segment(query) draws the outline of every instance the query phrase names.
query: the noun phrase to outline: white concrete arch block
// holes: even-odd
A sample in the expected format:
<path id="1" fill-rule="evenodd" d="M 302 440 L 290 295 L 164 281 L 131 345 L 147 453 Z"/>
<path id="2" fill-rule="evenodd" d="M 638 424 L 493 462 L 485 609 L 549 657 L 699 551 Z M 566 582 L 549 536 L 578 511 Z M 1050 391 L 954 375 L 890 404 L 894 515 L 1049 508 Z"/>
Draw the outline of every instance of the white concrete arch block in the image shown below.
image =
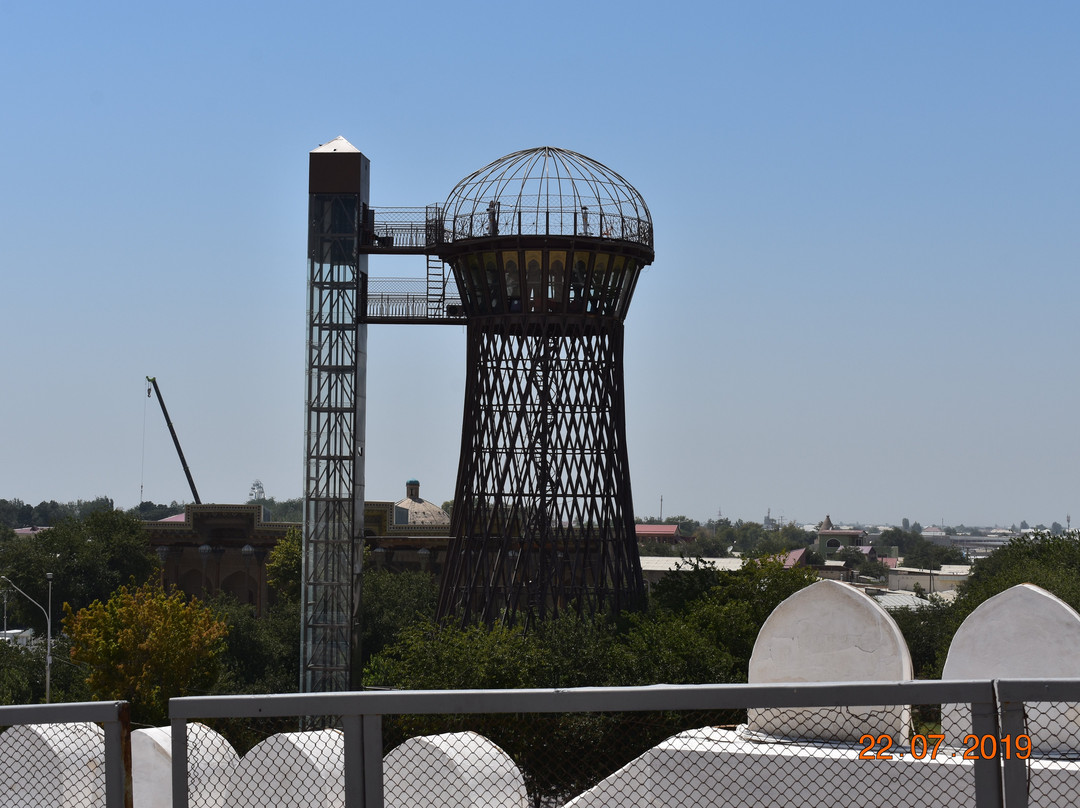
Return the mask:
<path id="1" fill-rule="evenodd" d="M 1021 583 L 982 602 L 964 621 L 952 640 L 942 674 L 942 680 L 1013 678 L 1071 678 L 1080 676 L 1080 615 L 1068 604 L 1040 587 Z M 1027 733 L 1031 736 L 1033 748 L 1039 751 L 1075 751 L 1080 743 L 1080 706 L 1069 704 L 1030 703 L 1026 705 Z M 972 732 L 969 705 L 944 705 L 942 712 L 942 730 L 951 745 L 964 746 L 964 737 Z"/>
<path id="2" fill-rule="evenodd" d="M 386 808 L 420 808 L 437 805 L 453 808 L 527 808 L 528 798 L 523 776 L 514 762 L 500 747 L 481 735 L 470 731 L 411 738 L 395 748 L 384 758 L 384 796 Z"/>
<path id="3" fill-rule="evenodd" d="M 190 723 L 187 727 L 189 779 L 188 783 L 190 804 L 202 808 L 223 808 L 227 805 L 234 772 L 240 761 L 239 755 L 225 737 L 201 723 Z M 172 752 L 170 726 L 134 730 L 131 734 L 133 808 L 172 808 L 171 784 Z"/>
<path id="4" fill-rule="evenodd" d="M 276 808 L 342 808 L 344 804 L 344 736 L 340 730 L 328 729 L 319 731 L 276 734 L 259 743 L 243 756 L 235 770 L 229 808 L 261 808 L 272 805 Z"/>
<path id="5" fill-rule="evenodd" d="M 44 805 L 68 808 L 89 805 L 103 805 L 105 797 L 105 760 L 104 731 L 93 723 L 59 723 L 12 726 L 0 734 L 0 804 L 1 808 Z"/>
<path id="6" fill-rule="evenodd" d="M 886 611 L 861 591 L 833 580 L 822 580 L 791 595 L 770 614 L 757 637 L 749 666 L 750 684 L 820 682 L 899 681 L 912 679 L 912 665 L 909 650 L 897 624 Z M 865 707 L 749 710 L 748 731 L 768 736 L 857 742 L 860 736 L 889 734 L 898 745 L 906 742 L 910 721 L 909 706 L 869 706 Z"/>

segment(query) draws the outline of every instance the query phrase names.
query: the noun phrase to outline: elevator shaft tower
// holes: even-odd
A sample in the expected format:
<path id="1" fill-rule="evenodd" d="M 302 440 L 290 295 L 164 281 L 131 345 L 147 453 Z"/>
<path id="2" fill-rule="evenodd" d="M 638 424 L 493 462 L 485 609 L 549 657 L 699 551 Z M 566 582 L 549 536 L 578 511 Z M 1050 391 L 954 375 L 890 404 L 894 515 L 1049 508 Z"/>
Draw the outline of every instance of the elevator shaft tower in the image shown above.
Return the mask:
<path id="1" fill-rule="evenodd" d="M 302 575 L 301 692 L 343 691 L 359 687 L 358 613 L 363 542 L 366 357 L 367 327 L 362 313 L 367 275 L 367 256 L 359 251 L 359 232 L 368 197 L 370 161 L 342 137 L 311 151 L 309 161 L 308 301 L 307 368 Z"/>

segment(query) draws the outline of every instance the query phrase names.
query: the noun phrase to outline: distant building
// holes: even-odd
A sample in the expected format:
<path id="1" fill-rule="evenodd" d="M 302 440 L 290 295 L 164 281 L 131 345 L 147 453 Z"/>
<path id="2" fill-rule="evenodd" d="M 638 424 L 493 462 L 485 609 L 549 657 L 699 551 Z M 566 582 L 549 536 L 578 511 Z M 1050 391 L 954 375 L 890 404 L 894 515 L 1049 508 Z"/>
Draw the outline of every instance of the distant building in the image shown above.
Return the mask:
<path id="1" fill-rule="evenodd" d="M 654 524 L 635 524 L 636 537 L 638 542 L 651 541 L 673 544 L 689 541 L 693 538 L 680 531 L 681 526 L 677 524 L 673 525 L 665 524 L 658 525 Z"/>
<path id="2" fill-rule="evenodd" d="M 869 545 L 867 531 L 859 529 L 836 529 L 827 514 L 817 534 L 818 551 L 821 556 L 827 559 L 843 547 L 861 547 Z"/>
<path id="3" fill-rule="evenodd" d="M 162 583 L 166 586 L 176 586 L 190 596 L 204 597 L 226 592 L 253 606 L 258 615 L 269 605 L 265 566 L 268 553 L 291 528 L 302 528 L 301 523 L 265 521 L 262 505 L 232 504 L 187 504 L 183 514 L 143 523 L 149 540 L 162 563 Z M 437 573 L 441 568 L 447 548 L 450 517 L 444 510 L 420 498 L 418 480 L 406 482 L 406 497 L 397 502 L 369 501 L 365 503 L 364 536 L 376 566 L 393 570 L 422 569 Z"/>
<path id="4" fill-rule="evenodd" d="M 291 528 L 300 526 L 294 523 L 264 521 L 262 505 L 232 504 L 187 504 L 183 513 L 157 521 L 144 522 L 146 533 L 162 564 L 162 582 L 165 587 L 176 586 L 190 596 L 205 597 L 222 592 L 230 593 L 241 602 L 251 604 L 260 615 L 268 605 L 265 566 L 267 554 Z"/>
<path id="5" fill-rule="evenodd" d="M 407 525 L 440 526 L 445 529 L 449 529 L 450 521 L 450 516 L 441 508 L 419 497 L 420 484 L 418 480 L 412 479 L 406 482 L 406 497 L 396 503 L 394 507 L 394 525 Z"/>
<path id="6" fill-rule="evenodd" d="M 941 543 L 947 540 L 948 536 L 944 528 L 936 526 L 930 526 L 923 529 L 921 533 L 922 538 L 939 543 Z"/>
<path id="7" fill-rule="evenodd" d="M 925 594 L 944 594 L 954 592 L 970 575 L 970 565 L 942 565 L 941 569 L 933 571 L 899 566 L 889 571 L 889 591 L 914 591 L 916 583 Z"/>
<path id="8" fill-rule="evenodd" d="M 0 642 L 5 642 L 20 646 L 28 646 L 33 639 L 34 633 L 32 629 L 8 629 L 6 630 L 0 630 Z"/>

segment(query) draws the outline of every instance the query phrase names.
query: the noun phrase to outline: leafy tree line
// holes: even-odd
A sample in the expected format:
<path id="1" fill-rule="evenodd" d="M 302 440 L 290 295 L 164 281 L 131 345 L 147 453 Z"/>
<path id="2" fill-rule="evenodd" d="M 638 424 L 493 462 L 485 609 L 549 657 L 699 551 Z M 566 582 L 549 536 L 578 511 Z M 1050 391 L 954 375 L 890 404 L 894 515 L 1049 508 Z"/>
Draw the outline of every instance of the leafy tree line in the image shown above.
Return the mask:
<path id="1" fill-rule="evenodd" d="M 91 500 L 77 500 L 65 503 L 60 503 L 54 500 L 44 501 L 35 506 L 18 499 L 0 499 L 0 526 L 11 528 L 38 527 L 53 526 L 63 519 L 84 517 L 96 511 L 113 510 L 114 506 L 111 498 L 100 496 Z"/>
<path id="2" fill-rule="evenodd" d="M 901 609 L 891 611 L 909 644 L 916 678 L 939 678 L 954 634 L 966 617 L 985 600 L 1018 584 L 1032 583 L 1045 589 L 1063 600 L 1075 609 L 1080 609 L 1080 532 L 1075 530 L 1055 535 L 1048 533 L 1029 534 L 1015 538 L 986 557 L 975 561 L 968 579 L 959 587 L 956 599 L 950 602 L 931 594 L 925 606 L 917 609 Z"/>
<path id="3" fill-rule="evenodd" d="M 817 579 L 811 570 L 787 568 L 776 558 L 747 562 L 738 572 L 726 572 L 699 560 L 654 585 L 648 611 L 583 621 L 571 612 L 523 631 L 519 627 L 439 625 L 430 617 L 402 627 L 398 639 L 372 658 L 364 672 L 365 685 L 409 689 L 561 687 L 640 685 L 659 683 L 716 683 L 745 681 L 754 641 L 764 620 L 783 599 Z M 470 730 L 486 736 L 507 752 L 521 768 L 534 805 L 558 803 L 594 784 L 603 773 L 613 771 L 667 736 L 703 722 L 730 723 L 739 717 L 710 715 L 618 713 L 613 714 L 390 716 L 384 721 L 384 744 L 388 748 L 413 735 Z"/>
<path id="4" fill-rule="evenodd" d="M 268 498 L 250 499 L 247 504 L 263 505 L 266 521 L 281 522 L 290 522 L 301 523 L 303 519 L 303 497 L 277 501 L 273 496 Z"/>
<path id="5" fill-rule="evenodd" d="M 644 541 L 639 543 L 639 549 L 643 555 L 714 558 L 729 557 L 735 552 L 745 557 L 758 558 L 783 553 L 806 546 L 812 541 L 814 535 L 793 524 L 787 524 L 776 530 L 769 530 L 761 523 L 738 520 L 734 523 L 725 518 L 707 521 L 703 524 L 683 516 L 672 516 L 661 521 L 652 517 L 635 520 L 639 524 L 678 524 L 683 533 L 691 537 L 690 541 L 673 544 L 657 541 Z"/>

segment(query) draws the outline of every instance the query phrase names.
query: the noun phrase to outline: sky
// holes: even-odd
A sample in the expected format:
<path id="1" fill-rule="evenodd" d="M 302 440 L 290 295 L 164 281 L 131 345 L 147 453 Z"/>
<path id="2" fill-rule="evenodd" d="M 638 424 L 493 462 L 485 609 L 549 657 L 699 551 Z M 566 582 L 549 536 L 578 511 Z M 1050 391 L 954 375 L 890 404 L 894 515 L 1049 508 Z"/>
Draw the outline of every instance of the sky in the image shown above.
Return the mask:
<path id="1" fill-rule="evenodd" d="M 544 145 L 573 149 L 608 165 L 642 192 L 654 220 L 656 257 L 639 282 L 626 324 L 627 435 L 636 515 L 671 515 L 834 522 L 1005 525 L 1080 519 L 1077 302 L 1080 291 L 1080 49 L 1080 5 L 1069 2 L 712 2 L 384 3 L 189 2 L 181 3 L 0 3 L 0 498 L 67 501 L 107 495 L 119 506 L 192 499 L 156 401 L 146 398 L 146 375 L 157 377 L 203 501 L 244 502 L 255 478 L 278 500 L 302 495 L 304 421 L 307 153 L 341 134 L 370 158 L 373 206 L 441 204 L 458 179 L 512 151 Z M 372 326 L 369 331 L 367 497 L 399 500 L 407 478 L 420 478 L 422 496 L 438 503 L 452 498 L 459 446 L 465 364 L 465 329 L 457 326 Z M 424 274 L 423 259 L 371 258 L 370 276 Z"/>

